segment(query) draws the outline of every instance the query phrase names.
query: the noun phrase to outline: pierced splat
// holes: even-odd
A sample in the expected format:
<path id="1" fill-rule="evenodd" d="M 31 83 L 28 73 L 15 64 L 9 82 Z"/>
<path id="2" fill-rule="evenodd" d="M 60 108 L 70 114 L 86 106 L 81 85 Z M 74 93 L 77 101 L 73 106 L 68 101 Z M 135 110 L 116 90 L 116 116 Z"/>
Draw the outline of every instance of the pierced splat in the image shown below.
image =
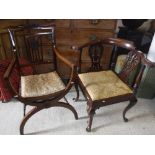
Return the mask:
<path id="1" fill-rule="evenodd" d="M 128 81 L 128 78 L 131 72 L 135 69 L 136 69 L 136 68 L 140 62 L 141 56 L 136 53 L 133 51 L 132 51 L 128 53 L 124 66 L 122 70 L 119 75 L 121 75 L 119 76 L 123 79 L 125 79 L 125 81 Z"/>
<path id="2" fill-rule="evenodd" d="M 90 71 L 98 71 L 102 69 L 101 64 L 100 63 L 104 48 L 101 44 L 94 44 L 96 45 L 91 45 L 89 48 L 89 55 L 91 59 L 91 64 L 92 62 L 90 69 Z"/>

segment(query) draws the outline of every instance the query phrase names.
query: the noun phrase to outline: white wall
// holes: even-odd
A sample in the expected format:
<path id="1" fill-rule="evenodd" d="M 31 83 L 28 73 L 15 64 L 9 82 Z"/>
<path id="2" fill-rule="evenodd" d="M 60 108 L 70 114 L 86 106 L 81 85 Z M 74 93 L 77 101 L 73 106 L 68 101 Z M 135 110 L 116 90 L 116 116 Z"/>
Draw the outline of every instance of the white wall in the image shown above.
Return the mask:
<path id="1" fill-rule="evenodd" d="M 150 61 L 155 62 L 155 32 L 154 34 L 150 48 L 148 53 L 147 57 Z"/>

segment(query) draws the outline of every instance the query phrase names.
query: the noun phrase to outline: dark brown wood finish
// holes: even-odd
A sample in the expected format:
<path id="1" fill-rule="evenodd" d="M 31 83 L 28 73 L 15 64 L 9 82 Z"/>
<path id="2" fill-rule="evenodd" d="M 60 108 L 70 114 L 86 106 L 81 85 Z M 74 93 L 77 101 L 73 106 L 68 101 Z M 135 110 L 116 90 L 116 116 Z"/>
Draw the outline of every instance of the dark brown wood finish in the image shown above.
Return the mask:
<path id="1" fill-rule="evenodd" d="M 77 92 L 77 96 L 75 100 L 77 101 L 79 98 L 79 94 L 78 85 L 79 85 L 87 101 L 87 110 L 89 118 L 88 125 L 86 129 L 86 131 L 90 132 L 92 124 L 94 113 L 95 115 L 95 111 L 101 107 L 113 104 L 119 103 L 124 101 L 128 101 L 130 102 L 128 106 L 124 109 L 123 114 L 123 118 L 126 123 L 128 120 L 125 116 L 126 112 L 135 105 L 137 101 L 136 94 L 138 88 L 143 74 L 144 70 L 146 66 L 155 67 L 155 64 L 151 62 L 144 57 L 143 53 L 137 50 L 136 49 L 133 43 L 129 41 L 117 38 L 108 38 L 106 39 L 89 42 L 78 48 L 78 49 L 80 53 L 79 63 L 80 65 L 81 61 L 81 54 L 84 48 L 88 48 L 96 46 L 100 45 L 100 47 L 104 48 L 105 46 L 110 45 L 117 47 L 121 47 L 125 49 L 129 50 L 128 56 L 127 56 L 125 65 L 120 73 L 121 74 L 118 74 L 114 73 L 124 82 L 133 90 L 133 93 L 118 96 L 109 98 L 104 98 L 100 100 L 97 100 L 93 101 L 86 88 L 80 79 L 78 75 L 76 77 L 75 87 Z M 130 74 L 139 64 L 140 68 L 137 72 L 133 86 L 128 84 L 128 79 Z M 79 64 L 79 67 L 78 71 L 80 72 L 81 71 L 81 67 Z M 109 69 L 113 68 L 111 65 Z M 96 49 L 94 49 L 94 52 L 96 52 Z M 95 70 L 93 71 L 96 71 L 96 67 Z M 105 52 L 107 51 L 102 51 Z"/>
<path id="2" fill-rule="evenodd" d="M 8 84 L 16 95 L 16 99 L 23 103 L 24 105 L 28 105 L 33 106 L 35 107 L 29 112 L 25 115 L 21 123 L 20 128 L 20 134 L 24 134 L 24 128 L 25 124 L 30 117 L 41 110 L 52 107 L 63 107 L 68 109 L 72 111 L 75 117 L 75 119 L 78 119 L 78 116 L 76 111 L 73 106 L 72 106 L 68 103 L 58 101 L 63 98 L 69 91 L 74 83 L 75 75 L 77 68 L 74 64 L 69 61 L 62 56 L 56 47 L 56 46 L 53 41 L 53 35 L 52 37 L 54 30 L 53 32 L 54 27 L 52 26 L 42 26 L 44 27 L 39 26 L 40 27 L 30 27 L 27 29 L 32 30 L 25 34 L 26 39 L 31 38 L 35 38 L 39 36 L 47 36 L 48 34 L 48 38 L 51 42 L 51 44 L 50 45 L 55 55 L 55 57 L 61 61 L 69 67 L 71 71 L 70 78 L 70 79 L 64 90 L 48 95 L 33 97 L 31 97 L 23 98 L 19 92 L 16 92 L 12 85 L 10 80 L 10 76 L 15 65 L 18 65 L 18 43 L 15 38 L 15 33 L 19 31 L 25 30 L 25 27 L 21 27 L 16 29 L 15 28 L 9 29 L 10 38 L 12 47 L 12 51 L 14 54 L 14 59 L 13 59 L 5 73 L 4 77 Z M 42 29 L 47 31 L 45 32 L 31 32 L 34 28 L 37 29 Z M 41 58 L 36 54 L 36 56 L 37 58 Z M 40 62 L 42 59 L 36 59 Z M 53 69 L 55 70 L 58 68 L 56 67 Z M 32 62 L 32 64 L 36 61 Z M 24 108 L 24 112 L 25 114 L 25 110 Z"/>

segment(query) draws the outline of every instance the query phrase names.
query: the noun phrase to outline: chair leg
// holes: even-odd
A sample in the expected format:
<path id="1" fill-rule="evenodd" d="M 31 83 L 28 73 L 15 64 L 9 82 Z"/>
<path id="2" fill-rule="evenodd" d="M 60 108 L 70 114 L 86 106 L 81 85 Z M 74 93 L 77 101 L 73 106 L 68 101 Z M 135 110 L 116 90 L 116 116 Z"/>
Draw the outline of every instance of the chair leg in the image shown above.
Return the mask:
<path id="1" fill-rule="evenodd" d="M 123 112 L 123 116 L 124 122 L 128 122 L 128 120 L 125 116 L 127 111 L 133 107 L 137 102 L 137 99 L 133 99 L 135 100 L 131 100 L 127 107 L 125 108 Z"/>
<path id="2" fill-rule="evenodd" d="M 89 114 L 89 118 L 88 125 L 86 129 L 87 132 L 91 132 L 91 128 L 93 119 L 95 112 L 95 110 L 92 110 Z"/>
<path id="3" fill-rule="evenodd" d="M 20 125 L 20 134 L 23 135 L 24 133 L 24 127 L 29 118 L 35 114 L 36 113 L 45 108 L 41 107 L 34 107 L 33 109 L 26 114 L 22 121 Z"/>
<path id="4" fill-rule="evenodd" d="M 88 104 L 90 103 L 87 103 L 87 110 L 89 118 L 88 123 L 87 121 L 88 125 L 86 129 L 87 132 L 91 132 L 91 128 L 93 119 L 95 113 L 95 109 L 91 109 L 93 108 Z"/>
<path id="5" fill-rule="evenodd" d="M 23 135 L 24 133 L 24 127 L 29 118 L 35 114 L 36 113 L 43 109 L 47 108 L 56 107 L 63 107 L 68 109 L 72 111 L 74 115 L 75 119 L 78 119 L 78 115 L 76 111 L 70 104 L 62 102 L 56 102 L 58 103 L 54 103 L 52 104 L 50 103 L 45 106 L 41 106 L 35 107 L 30 111 L 26 114 L 22 121 L 20 125 L 20 134 Z"/>
<path id="6" fill-rule="evenodd" d="M 26 112 L 26 105 L 24 103 L 24 111 L 23 116 L 25 116 Z"/>
<path id="7" fill-rule="evenodd" d="M 74 97 L 73 99 L 76 103 L 79 99 L 79 91 L 78 82 L 76 80 L 74 84 L 77 95 L 75 99 Z"/>

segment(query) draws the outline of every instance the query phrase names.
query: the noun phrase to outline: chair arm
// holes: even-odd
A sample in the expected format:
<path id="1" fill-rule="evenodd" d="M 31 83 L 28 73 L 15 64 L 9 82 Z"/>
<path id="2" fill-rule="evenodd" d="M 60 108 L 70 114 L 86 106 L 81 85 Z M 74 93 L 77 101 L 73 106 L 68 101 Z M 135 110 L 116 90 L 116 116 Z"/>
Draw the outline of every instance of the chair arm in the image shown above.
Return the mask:
<path id="1" fill-rule="evenodd" d="M 142 63 L 149 67 L 153 68 L 154 66 L 155 68 L 155 63 L 153 62 L 152 62 L 144 57 L 142 59 Z"/>
<path id="2" fill-rule="evenodd" d="M 16 91 L 11 83 L 10 78 L 10 76 L 13 70 L 16 63 L 16 57 L 13 57 L 13 59 L 6 70 L 3 77 L 6 82 L 8 87 L 17 95 L 18 95 L 18 92 Z"/>
<path id="3" fill-rule="evenodd" d="M 6 70 L 3 77 L 5 80 L 8 79 L 9 79 L 10 75 L 12 72 L 16 62 L 16 58 L 14 57 L 13 59 Z"/>
<path id="4" fill-rule="evenodd" d="M 105 44 L 103 43 L 113 45 L 115 46 L 124 48 L 132 51 L 133 49 L 133 52 L 136 48 L 134 44 L 134 42 L 120 38 L 106 38 L 102 40 L 101 39 L 101 43 Z"/>
<path id="5" fill-rule="evenodd" d="M 68 92 L 74 83 L 75 80 L 77 75 L 77 66 L 65 58 L 59 53 L 58 49 L 54 48 L 53 47 L 54 52 L 58 58 L 68 66 L 71 68 L 71 72 L 69 81 L 66 87 L 65 92 Z"/>
<path id="6" fill-rule="evenodd" d="M 58 58 L 59 59 L 63 62 L 68 66 L 71 68 L 74 68 L 75 64 L 72 63 L 67 59 L 61 55 L 57 48 L 53 48 L 54 50 L 54 52 Z"/>
<path id="7" fill-rule="evenodd" d="M 145 57 L 142 53 L 141 55 L 141 67 L 139 73 L 136 77 L 133 87 L 134 92 L 136 93 L 142 79 L 143 73 L 146 67 L 146 66 L 151 68 L 155 67 L 155 63 L 152 62 L 146 58 Z"/>

